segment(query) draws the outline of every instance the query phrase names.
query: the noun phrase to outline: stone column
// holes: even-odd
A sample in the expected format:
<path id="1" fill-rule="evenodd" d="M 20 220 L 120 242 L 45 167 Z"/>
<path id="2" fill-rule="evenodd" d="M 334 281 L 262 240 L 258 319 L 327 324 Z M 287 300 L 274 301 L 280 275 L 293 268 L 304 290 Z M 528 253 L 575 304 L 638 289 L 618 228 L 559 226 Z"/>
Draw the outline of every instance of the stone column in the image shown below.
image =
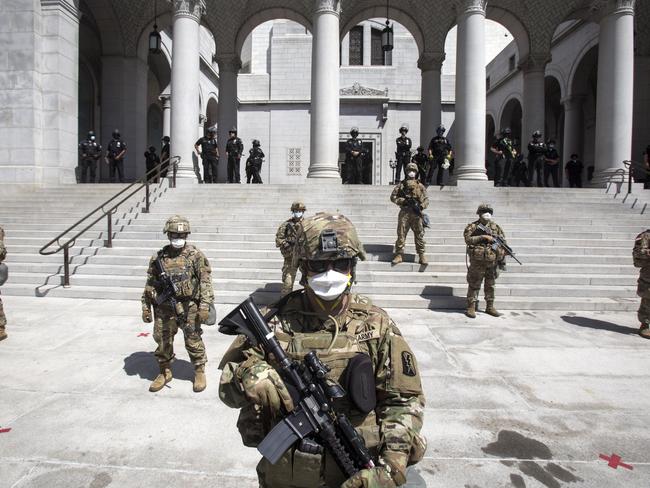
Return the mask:
<path id="1" fill-rule="evenodd" d="M 233 54 L 221 55 L 217 58 L 219 69 L 219 102 L 217 120 L 217 132 L 220 155 L 220 163 L 218 169 L 218 181 L 223 182 L 227 181 L 227 156 L 225 150 L 229 130 L 233 127 L 237 127 L 238 117 L 238 104 L 237 83 L 238 73 L 242 66 L 240 56 Z M 240 169 L 244 168 L 243 163 Z"/>
<path id="2" fill-rule="evenodd" d="M 340 59 L 341 66 L 348 66 L 349 64 L 349 34 L 350 33 L 346 34 L 341 42 L 341 61 Z"/>
<path id="3" fill-rule="evenodd" d="M 457 38 L 456 96 L 455 135 L 456 174 L 460 184 L 460 180 L 487 180 L 485 165 L 485 124 L 486 104 L 485 32 L 485 11 L 487 0 L 456 0 L 458 32 Z"/>
<path id="4" fill-rule="evenodd" d="M 162 95 L 158 98 L 162 101 L 163 117 L 163 137 L 167 136 L 171 137 L 171 101 L 169 95 Z"/>
<path id="5" fill-rule="evenodd" d="M 582 110 L 585 97 L 580 95 L 573 95 L 562 100 L 565 116 L 564 123 L 563 146 L 563 164 L 570 160 L 571 154 L 575 153 L 579 155 L 580 159 L 584 162 L 584 154 L 581 154 L 582 130 Z M 586 182 L 586 168 L 583 176 Z"/>
<path id="6" fill-rule="evenodd" d="M 421 71 L 421 104 L 420 139 L 419 144 L 426 148 L 434 135 L 435 129 L 441 124 L 441 67 L 445 57 L 445 53 L 423 53 L 418 60 L 418 67 Z"/>
<path id="7" fill-rule="evenodd" d="M 314 9 L 313 16 L 313 25 L 311 91 L 310 152 L 310 164 L 308 177 L 331 178 L 340 179 L 338 169 L 339 111 L 339 65 L 338 61 L 340 0 L 313 0 Z"/>
<path id="8" fill-rule="evenodd" d="M 204 0 L 172 0 L 173 6 L 173 40 L 171 86 L 171 153 L 181 157 L 177 175 L 178 179 L 189 178 L 197 179 L 193 168 L 193 146 L 196 139 L 196 125 L 199 114 L 199 25 L 201 16 L 205 11 L 205 5 Z"/>
<path id="9" fill-rule="evenodd" d="M 363 64 L 365 66 L 371 66 L 371 56 L 372 44 L 371 39 L 372 35 L 372 30 L 370 22 L 367 21 L 362 24 L 363 28 Z"/>
<path id="10" fill-rule="evenodd" d="M 631 141 L 633 113 L 634 65 L 634 0 L 608 0 L 604 14 L 600 22 L 600 32 L 598 66 L 597 106 L 595 171 L 593 185 L 604 186 L 610 176 L 614 174 L 623 167 L 622 161 L 631 158 Z"/>
<path id="11" fill-rule="evenodd" d="M 525 148 L 532 135 L 535 130 L 541 131 L 545 140 L 548 134 L 544 134 L 545 120 L 545 67 L 550 59 L 550 55 L 545 53 L 532 53 L 519 64 L 523 74 L 523 123 L 521 141 L 521 149 Z"/>

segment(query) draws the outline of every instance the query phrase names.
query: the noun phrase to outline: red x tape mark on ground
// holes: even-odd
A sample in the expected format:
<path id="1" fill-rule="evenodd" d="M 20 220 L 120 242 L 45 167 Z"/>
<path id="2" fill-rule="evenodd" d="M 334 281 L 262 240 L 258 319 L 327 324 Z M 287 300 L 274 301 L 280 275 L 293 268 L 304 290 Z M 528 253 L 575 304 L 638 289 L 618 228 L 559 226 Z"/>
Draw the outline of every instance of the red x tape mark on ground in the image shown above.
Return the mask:
<path id="1" fill-rule="evenodd" d="M 11 428 L 3 428 L 5 429 L 0 428 L 0 434 L 5 433 L 7 433 L 11 431 Z"/>
<path id="2" fill-rule="evenodd" d="M 611 456 L 607 456 L 600 453 L 599 458 L 608 461 L 608 466 L 614 468 L 612 469 L 617 469 L 618 465 L 622 467 L 629 470 L 633 470 L 633 466 L 622 462 L 621 463 L 622 459 L 619 455 L 613 454 Z"/>
<path id="3" fill-rule="evenodd" d="M 142 332 L 144 333 L 140 333 L 139 332 L 138 337 L 148 337 L 150 333 L 146 332 Z"/>

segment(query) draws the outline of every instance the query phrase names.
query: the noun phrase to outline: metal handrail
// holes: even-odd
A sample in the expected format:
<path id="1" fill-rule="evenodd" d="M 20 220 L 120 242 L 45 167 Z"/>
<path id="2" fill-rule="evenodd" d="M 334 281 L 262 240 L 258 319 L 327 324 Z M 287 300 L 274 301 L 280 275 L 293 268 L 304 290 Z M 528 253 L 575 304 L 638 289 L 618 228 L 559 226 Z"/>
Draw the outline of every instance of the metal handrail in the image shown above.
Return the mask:
<path id="1" fill-rule="evenodd" d="M 634 172 L 641 170 L 645 172 L 646 176 L 650 176 L 650 170 L 642 166 L 646 163 L 630 160 L 624 160 L 623 163 L 624 167 L 627 169 L 628 177 L 628 194 L 632 193 L 632 184 L 633 172 L 632 167 L 634 164 Z M 636 175 L 633 176 L 636 177 Z"/>
<path id="2" fill-rule="evenodd" d="M 149 187 L 153 178 L 160 178 L 163 165 L 167 164 L 167 171 L 172 170 L 172 188 L 176 188 L 176 179 L 177 167 L 181 160 L 180 156 L 175 156 L 162 161 L 142 177 L 138 179 L 87 214 L 42 247 L 38 253 L 42 255 L 52 255 L 64 250 L 64 287 L 70 287 L 69 256 L 69 249 L 75 245 L 77 239 L 103 218 L 107 216 L 107 238 L 104 242 L 104 247 L 112 248 L 112 216 L 122 204 L 142 189 L 146 188 L 145 206 L 142 213 L 148 213 L 150 206 L 150 192 Z M 94 220 L 77 232 L 65 242 L 61 243 L 62 238 L 90 219 Z M 107 209 L 104 208 L 128 191 L 127 195 Z M 55 243 L 58 247 L 52 251 L 47 249 Z M 99 212 L 99 216 L 93 218 Z"/>

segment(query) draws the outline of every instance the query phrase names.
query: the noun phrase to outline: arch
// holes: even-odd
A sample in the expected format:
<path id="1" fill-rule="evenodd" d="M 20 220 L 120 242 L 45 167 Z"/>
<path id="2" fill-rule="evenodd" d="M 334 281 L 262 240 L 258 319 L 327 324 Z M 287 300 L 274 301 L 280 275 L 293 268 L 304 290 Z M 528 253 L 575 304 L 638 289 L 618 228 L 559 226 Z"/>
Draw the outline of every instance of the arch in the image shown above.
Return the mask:
<path id="1" fill-rule="evenodd" d="M 208 128 L 216 126 L 218 118 L 218 100 L 215 93 L 210 93 L 208 96 L 208 100 L 205 111 L 206 121 L 205 126 Z"/>
<path id="2" fill-rule="evenodd" d="M 99 90 L 99 85 L 94 71 L 92 65 L 80 56 L 79 60 L 78 101 L 78 134 L 77 138 L 81 140 L 83 136 L 87 131 L 91 130 L 100 135 L 98 105 L 97 101 Z"/>
<path id="3" fill-rule="evenodd" d="M 499 127 L 501 131 L 506 128 L 510 128 L 512 132 L 512 139 L 521 142 L 522 128 L 522 115 L 523 113 L 521 100 L 517 97 L 513 97 L 508 99 L 503 108 L 501 114 L 499 121 L 500 126 Z"/>
<path id="4" fill-rule="evenodd" d="M 283 19 L 290 20 L 302 25 L 311 32 L 312 28 L 311 22 L 303 15 L 299 12 L 290 8 L 276 7 L 264 9 L 250 16 L 242 23 L 237 32 L 235 40 L 235 48 L 234 52 L 240 55 L 245 41 L 249 34 L 259 25 L 270 20 Z"/>
<path id="5" fill-rule="evenodd" d="M 528 30 L 523 22 L 513 13 L 500 7 L 493 6 L 488 3 L 486 11 L 486 18 L 502 25 L 511 33 L 516 44 L 517 44 L 519 59 L 524 61 L 530 52 L 531 41 Z"/>
<path id="6" fill-rule="evenodd" d="M 390 5 L 388 12 L 390 20 L 394 20 L 406 28 L 414 39 L 418 48 L 418 55 L 422 54 L 425 50 L 425 41 L 426 37 L 417 20 L 408 13 L 400 8 Z M 386 6 L 375 6 L 363 9 L 357 12 L 353 13 L 351 17 L 347 18 L 340 31 L 340 41 L 342 41 L 346 34 L 355 26 L 363 21 L 375 18 L 385 18 L 387 13 Z"/>
<path id="7" fill-rule="evenodd" d="M 579 93 L 576 89 L 577 84 L 584 84 L 588 75 L 585 71 L 586 62 L 597 64 L 598 58 L 598 49 L 599 41 L 598 36 L 594 36 L 583 48 L 575 59 L 574 63 L 571 67 L 567 83 L 567 92 L 573 95 L 574 94 Z"/>
<path id="8" fill-rule="evenodd" d="M 561 103 L 562 97 L 561 85 L 556 77 L 549 75 L 545 75 L 545 110 L 546 118 L 545 122 L 544 133 L 547 139 L 553 138 L 557 141 L 559 147 L 561 147 L 561 141 L 563 134 L 562 124 L 563 118 L 563 107 Z"/>
<path id="9" fill-rule="evenodd" d="M 556 80 L 560 89 L 560 99 L 564 98 L 568 92 L 568 86 L 564 75 L 555 65 L 547 64 L 545 71 L 545 75 L 552 78 Z"/>
<path id="10" fill-rule="evenodd" d="M 163 114 L 159 104 L 151 104 L 147 111 L 147 147 L 152 146 L 158 148 L 163 135 Z"/>
<path id="11" fill-rule="evenodd" d="M 504 97 L 498 112 L 498 116 L 495 117 L 495 121 L 499 121 L 499 131 L 504 128 L 500 125 L 503 118 L 503 114 L 508 103 L 512 101 L 513 99 L 518 101 L 521 107 L 523 104 L 523 98 L 521 94 L 517 92 L 512 92 Z"/>
<path id="12" fill-rule="evenodd" d="M 122 24 L 114 9 L 113 2 L 106 0 L 83 0 L 80 4 L 80 9 L 83 15 L 88 16 L 97 27 L 98 31 L 101 33 L 102 51 L 102 55 L 124 55 L 125 51 L 125 39 L 121 28 Z"/>

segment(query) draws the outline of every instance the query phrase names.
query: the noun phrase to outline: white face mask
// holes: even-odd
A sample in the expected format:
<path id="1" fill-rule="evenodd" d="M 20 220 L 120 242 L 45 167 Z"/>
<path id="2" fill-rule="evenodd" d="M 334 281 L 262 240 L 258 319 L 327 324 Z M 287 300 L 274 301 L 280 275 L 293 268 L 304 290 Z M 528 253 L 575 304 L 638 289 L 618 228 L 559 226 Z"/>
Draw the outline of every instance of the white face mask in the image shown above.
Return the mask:
<path id="1" fill-rule="evenodd" d="M 303 214 L 302 210 L 297 212 L 293 212 L 293 217 L 297 219 L 302 218 Z"/>
<path id="2" fill-rule="evenodd" d="M 409 172 L 408 175 L 408 177 L 413 178 L 417 177 L 416 176 L 416 173 L 414 172 Z"/>
<path id="3" fill-rule="evenodd" d="M 309 286 L 317 296 L 324 300 L 329 301 L 336 299 L 346 290 L 351 279 L 350 274 L 343 274 L 330 269 L 327 272 L 318 274 L 308 277 L 307 281 Z"/>
<path id="4" fill-rule="evenodd" d="M 486 220 L 486 221 L 491 219 L 491 213 L 487 212 L 482 214 L 481 213 L 480 217 L 482 220 Z"/>
<path id="5" fill-rule="evenodd" d="M 185 246 L 186 240 L 181 238 L 176 238 L 174 239 L 170 239 L 170 242 L 173 247 L 177 249 L 183 248 Z"/>

